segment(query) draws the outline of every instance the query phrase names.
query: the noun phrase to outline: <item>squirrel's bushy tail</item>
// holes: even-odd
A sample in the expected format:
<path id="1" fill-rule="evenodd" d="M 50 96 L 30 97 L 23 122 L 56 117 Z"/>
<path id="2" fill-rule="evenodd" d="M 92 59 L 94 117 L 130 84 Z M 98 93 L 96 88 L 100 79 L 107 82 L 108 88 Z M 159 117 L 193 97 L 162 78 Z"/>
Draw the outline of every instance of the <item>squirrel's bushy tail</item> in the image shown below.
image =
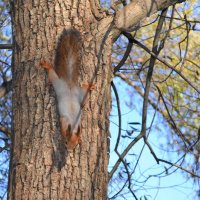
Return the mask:
<path id="1" fill-rule="evenodd" d="M 58 76 L 73 83 L 77 81 L 77 78 L 79 74 L 79 70 L 81 63 L 81 53 L 82 45 L 81 36 L 79 31 L 73 28 L 69 28 L 71 29 L 64 29 L 58 40 L 56 49 L 55 60 L 55 69 Z M 62 70 L 65 69 L 65 71 Z"/>

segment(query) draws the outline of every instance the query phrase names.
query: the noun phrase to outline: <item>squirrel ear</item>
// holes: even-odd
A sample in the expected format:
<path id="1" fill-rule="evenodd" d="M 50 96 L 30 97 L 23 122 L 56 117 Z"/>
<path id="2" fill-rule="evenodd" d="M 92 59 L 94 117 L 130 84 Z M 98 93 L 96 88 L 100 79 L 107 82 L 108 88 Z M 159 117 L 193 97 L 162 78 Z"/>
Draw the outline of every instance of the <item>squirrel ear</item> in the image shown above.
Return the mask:
<path id="1" fill-rule="evenodd" d="M 69 124 L 67 130 L 68 133 L 71 133 L 71 124 Z"/>
<path id="2" fill-rule="evenodd" d="M 78 129 L 76 135 L 79 136 L 80 136 L 81 132 L 81 128 L 79 124 Z"/>
<path id="3" fill-rule="evenodd" d="M 69 140 L 71 136 L 71 124 L 67 124 L 67 127 L 66 127 L 64 136 L 68 139 L 66 140 Z"/>

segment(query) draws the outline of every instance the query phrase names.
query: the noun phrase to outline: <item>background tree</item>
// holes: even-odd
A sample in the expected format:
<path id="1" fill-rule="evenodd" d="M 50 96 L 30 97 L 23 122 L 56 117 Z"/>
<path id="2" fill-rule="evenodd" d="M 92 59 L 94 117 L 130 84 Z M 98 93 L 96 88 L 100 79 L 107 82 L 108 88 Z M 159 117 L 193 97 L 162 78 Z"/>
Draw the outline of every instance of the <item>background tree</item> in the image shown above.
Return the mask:
<path id="1" fill-rule="evenodd" d="M 112 4 L 113 12 L 101 9 L 98 2 L 88 1 L 77 1 L 41 2 L 35 1 L 15 2 L 12 8 L 14 41 L 13 84 L 13 128 L 12 151 L 10 172 L 9 199 L 59 199 L 106 199 L 108 179 L 112 182 L 115 175 L 123 177 L 124 186 L 112 197 L 116 199 L 124 187 L 128 188 L 133 198 L 137 199 L 137 191 L 133 186 L 133 166 L 137 167 L 140 156 L 134 165 L 127 161 L 127 153 L 131 152 L 133 146 L 143 138 L 145 144 L 151 152 L 157 163 L 167 163 L 164 167 L 166 174 L 172 166 L 179 168 L 198 179 L 199 141 L 198 125 L 199 119 L 199 91 L 198 87 L 199 77 L 199 67 L 194 59 L 198 59 L 198 46 L 195 40 L 189 43 L 189 38 L 196 33 L 199 22 L 188 18 L 196 13 L 185 7 L 183 11 L 178 5 L 167 10 L 168 6 L 173 5 L 179 1 L 134 1 L 127 5 L 124 1 L 120 4 Z M 97 90 L 92 93 L 87 104 L 84 109 L 82 124 L 83 130 L 83 143 L 74 152 L 69 152 L 65 149 L 59 133 L 58 118 L 53 90 L 45 83 L 45 72 L 38 66 L 42 57 L 51 60 L 54 54 L 56 38 L 63 28 L 73 26 L 82 32 L 83 42 L 83 60 L 80 80 L 86 81 L 91 80 L 97 84 Z M 133 90 L 144 98 L 140 122 L 130 121 L 130 130 L 123 131 L 121 124 L 121 113 L 118 95 L 114 82 L 111 84 L 115 95 L 118 108 L 119 120 L 119 129 L 115 149 L 118 159 L 108 176 L 107 172 L 108 158 L 108 149 L 107 142 L 109 125 L 108 120 L 110 109 L 110 84 L 112 76 L 112 71 L 135 89 Z M 153 121 L 148 128 L 147 119 L 149 112 L 148 102 L 165 120 L 166 125 L 170 127 L 168 136 L 170 145 L 182 155 L 178 163 L 165 160 L 158 157 L 148 139 L 148 135 L 153 131 Z M 10 121 L 6 112 L 7 121 L 1 116 L 3 127 L 1 133 L 5 133 L 1 139 L 5 147 L 8 148 Z M 3 77 L 1 89 L 2 96 L 9 90 L 11 81 Z M 163 11 L 150 19 L 151 23 L 140 20 L 159 10 Z M 113 69 L 110 62 L 112 41 L 116 41 L 113 47 L 114 67 Z M 187 154 L 194 155 L 194 161 L 185 162 Z M 1 66 L 4 74 L 11 75 L 5 64 Z M 119 150 L 123 139 L 128 143 L 126 148 Z M 133 136 L 136 125 L 142 125 L 137 129 L 139 134 Z M 125 53 L 120 46 L 128 42 Z M 11 103 L 7 94 L 5 101 Z M 134 43 L 134 51 L 130 50 Z M 193 169 L 187 167 L 189 163 Z M 4 106 L 2 113 L 6 111 Z M 186 106 L 190 103 L 190 107 Z"/>

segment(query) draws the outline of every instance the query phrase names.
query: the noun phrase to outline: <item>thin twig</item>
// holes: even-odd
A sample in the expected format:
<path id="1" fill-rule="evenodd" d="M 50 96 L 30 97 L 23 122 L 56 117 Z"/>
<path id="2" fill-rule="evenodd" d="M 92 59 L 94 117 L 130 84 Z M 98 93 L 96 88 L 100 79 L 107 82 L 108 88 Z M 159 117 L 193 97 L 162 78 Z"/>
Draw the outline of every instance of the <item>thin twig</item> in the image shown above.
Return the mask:
<path id="1" fill-rule="evenodd" d="M 193 85 L 181 72 L 176 69 L 170 64 L 165 61 L 159 56 L 158 56 L 154 53 L 148 48 L 140 42 L 137 40 L 133 38 L 131 38 L 133 42 L 139 46 L 143 49 L 148 53 L 153 56 L 157 59 L 162 63 L 164 64 L 168 67 L 174 71 L 184 80 L 198 93 L 200 94 L 200 90 Z M 126 34 L 127 37 L 132 37 L 131 34 L 127 33 Z"/>
<path id="2" fill-rule="evenodd" d="M 133 191 L 132 192 L 131 185 L 131 176 L 129 172 L 127 164 L 121 156 L 119 152 L 118 151 L 118 146 L 120 141 L 121 133 L 121 112 L 120 105 L 119 96 L 117 90 L 113 81 L 112 80 L 111 85 L 112 87 L 115 95 L 117 104 L 118 112 L 118 117 L 119 121 L 118 124 L 119 122 L 118 132 L 117 143 L 116 141 L 115 149 L 114 149 L 120 160 L 123 164 L 124 166 L 128 177 L 129 185 L 128 187 L 131 193 L 134 197 L 137 200 L 137 198 Z M 112 175 L 114 174 L 114 173 L 117 169 L 116 167 L 114 172 L 113 169 L 112 172 L 113 172 Z M 108 177 L 110 178 L 113 176 L 110 176 Z"/>
<path id="3" fill-rule="evenodd" d="M 151 82 L 153 74 L 154 67 L 156 59 L 155 57 L 151 56 L 150 60 L 149 69 L 147 74 L 146 81 L 144 97 L 143 105 L 142 116 L 142 132 L 144 133 L 144 137 L 146 137 L 146 127 L 147 116 L 148 102 L 150 90 Z M 158 23 L 156 30 L 156 31 L 153 43 L 152 51 L 156 56 L 160 53 L 161 49 L 164 47 L 164 43 L 162 46 L 159 46 L 159 41 L 162 30 L 162 29 L 165 19 L 160 17 Z M 161 15 L 167 16 L 166 15 L 167 13 L 167 9 L 166 9 L 164 10 L 163 10 Z M 146 142 L 146 138 L 144 139 Z"/>
<path id="4" fill-rule="evenodd" d="M 187 148 L 187 146 L 185 142 L 186 142 L 190 145 L 191 145 L 190 141 L 186 139 L 181 131 L 176 125 L 176 124 L 173 119 L 173 118 L 170 113 L 164 98 L 160 89 L 156 84 L 154 84 L 158 91 L 160 96 L 161 96 L 161 98 L 163 102 L 168 115 L 172 123 L 173 128 L 177 131 L 178 134 L 181 138 L 184 143 L 186 148 Z"/>
<path id="5" fill-rule="evenodd" d="M 126 50 L 122 59 L 114 69 L 114 74 L 119 71 L 122 66 L 123 66 L 127 59 L 131 51 L 133 44 L 133 43 L 129 41 L 128 45 L 127 46 Z"/>
<path id="6" fill-rule="evenodd" d="M 159 158 L 158 160 L 161 162 L 163 162 L 175 167 L 176 167 L 192 175 L 192 176 L 200 178 L 200 175 L 194 173 L 186 169 L 181 166 L 174 163 L 172 163 L 170 162 Z"/>
<path id="7" fill-rule="evenodd" d="M 126 148 L 120 156 L 120 157 L 115 164 L 112 169 L 110 173 L 109 174 L 109 179 L 111 179 L 114 173 L 117 169 L 121 162 L 121 159 L 125 159 L 124 158 L 133 146 L 142 138 L 143 138 L 143 134 L 141 133 L 136 137 L 135 138 Z"/>
<path id="8" fill-rule="evenodd" d="M 118 113 L 118 135 L 117 140 L 115 146 L 115 150 L 117 150 L 120 140 L 121 134 L 121 120 L 122 122 L 121 118 L 121 114 L 120 103 L 119 96 L 117 90 L 113 81 L 112 80 L 111 85 L 113 89 L 113 91 L 115 95 L 117 105 Z"/>
<path id="9" fill-rule="evenodd" d="M 11 44 L 0 44 L 0 49 L 12 49 L 13 47 L 13 45 Z"/>

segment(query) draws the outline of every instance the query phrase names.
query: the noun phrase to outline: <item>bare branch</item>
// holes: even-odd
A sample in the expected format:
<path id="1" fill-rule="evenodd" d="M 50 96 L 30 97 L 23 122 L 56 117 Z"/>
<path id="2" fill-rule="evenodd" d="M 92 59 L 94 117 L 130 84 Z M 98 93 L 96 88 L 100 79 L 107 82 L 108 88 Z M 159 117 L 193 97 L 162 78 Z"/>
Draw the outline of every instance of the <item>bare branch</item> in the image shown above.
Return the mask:
<path id="1" fill-rule="evenodd" d="M 118 113 L 118 120 L 119 118 L 118 123 L 118 128 L 119 126 L 118 130 L 118 134 L 117 141 L 115 147 L 115 152 L 117 150 L 119 143 L 121 135 L 121 112 L 119 98 L 117 90 L 114 83 L 113 82 L 112 80 L 111 85 L 112 87 L 116 98 Z"/>
<path id="2" fill-rule="evenodd" d="M 117 141 L 115 147 L 115 149 L 114 149 L 120 160 L 123 164 L 126 170 L 126 171 L 128 178 L 129 185 L 128 187 L 131 193 L 136 200 L 137 200 L 137 198 L 133 191 L 132 192 L 131 183 L 131 176 L 129 172 L 127 164 L 124 159 L 123 159 L 118 151 L 118 147 L 121 135 L 121 114 L 120 103 L 118 93 L 114 83 L 112 82 L 111 81 L 111 85 L 113 89 L 116 99 L 118 111 L 119 124 L 118 133 Z M 114 173 L 117 169 L 116 167 L 115 170 L 112 170 L 112 176 Z"/>
<path id="3" fill-rule="evenodd" d="M 122 59 L 114 69 L 114 74 L 118 71 L 119 71 L 122 66 L 123 66 L 127 59 L 131 51 L 133 44 L 130 40 L 127 47 L 127 48 Z"/>
<path id="4" fill-rule="evenodd" d="M 158 161 L 166 163 L 170 165 L 178 168 L 192 175 L 192 176 L 200 178 L 200 175 L 194 173 L 186 169 L 181 166 L 176 164 L 162 159 L 158 159 Z"/>
<path id="5" fill-rule="evenodd" d="M 148 102 L 150 90 L 152 75 L 153 77 L 153 72 L 156 59 L 155 57 L 151 56 L 150 61 L 149 67 L 146 79 L 146 83 L 144 97 L 143 105 L 142 116 L 142 128 L 141 132 L 143 132 L 145 138 L 146 136 L 146 126 L 147 116 Z M 154 39 L 153 44 L 152 51 L 157 57 L 163 47 L 165 46 L 161 43 L 160 47 L 158 43 L 159 43 L 160 36 L 165 19 L 160 17 L 158 23 Z M 161 12 L 163 13 L 160 15 L 166 16 L 167 12 L 167 9 Z M 146 142 L 146 137 L 145 140 Z"/>
<path id="6" fill-rule="evenodd" d="M 164 64 L 168 67 L 174 71 L 185 81 L 197 92 L 200 94 L 200 90 L 196 87 L 195 88 L 194 84 L 189 81 L 180 71 L 176 69 L 170 64 L 163 60 L 160 56 L 156 56 L 156 54 L 154 53 L 144 45 L 140 42 L 137 40 L 133 38 L 132 38 L 131 34 L 125 33 L 123 34 L 126 35 L 126 36 L 131 38 L 134 42 L 136 44 L 146 51 L 148 53 L 159 60 L 160 62 Z"/>
<path id="7" fill-rule="evenodd" d="M 166 108 L 165 101 L 163 103 L 167 112 L 167 114 L 162 110 L 149 98 L 148 99 L 148 103 L 150 103 L 153 108 L 158 111 L 167 122 L 174 131 L 178 132 L 183 141 L 187 141 L 187 142 L 190 146 L 190 142 L 187 140 L 186 139 L 183 134 L 178 128 L 175 123 L 171 115 L 170 114 L 168 109 Z M 144 98 L 144 94 L 140 88 L 141 87 L 139 87 L 132 82 L 128 77 L 123 74 L 119 73 L 116 73 L 116 76 L 120 77 L 123 80 L 129 85 L 134 88 L 139 95 Z M 163 96 L 161 96 L 162 98 L 160 99 L 164 100 L 163 97 Z M 162 95 L 161 91 L 159 94 L 160 95 Z M 155 87 L 157 87 L 156 84 Z M 189 147 L 190 149 L 192 148 L 190 147 Z"/>
<path id="8" fill-rule="evenodd" d="M 13 47 L 13 45 L 11 44 L 0 44 L 0 49 L 12 49 Z"/>
<path id="9" fill-rule="evenodd" d="M 110 173 L 109 174 L 109 180 L 111 179 L 114 173 L 117 169 L 121 162 L 121 159 L 125 159 L 124 158 L 130 150 L 143 136 L 143 135 L 141 132 L 126 148 L 120 156 L 120 157 L 115 164 L 112 169 Z"/>
<path id="10" fill-rule="evenodd" d="M 191 63 L 195 66 L 200 69 L 200 66 L 193 61 L 186 58 L 185 60 Z"/>

